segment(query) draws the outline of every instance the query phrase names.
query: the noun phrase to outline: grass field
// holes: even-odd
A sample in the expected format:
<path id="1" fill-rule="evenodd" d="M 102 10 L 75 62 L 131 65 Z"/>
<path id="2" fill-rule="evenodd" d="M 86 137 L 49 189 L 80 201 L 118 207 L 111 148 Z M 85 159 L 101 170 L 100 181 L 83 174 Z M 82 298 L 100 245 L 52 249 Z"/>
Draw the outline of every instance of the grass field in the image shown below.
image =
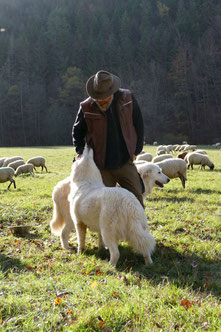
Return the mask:
<path id="1" fill-rule="evenodd" d="M 51 196 L 54 185 L 69 175 L 75 150 L 69 147 L 0 148 L 0 157 L 23 156 L 25 160 L 36 155 L 45 156 L 48 173 L 42 172 L 38 168 L 35 176 L 25 175 L 16 178 L 16 190 L 13 186 L 7 191 L 8 182 L 0 184 L 0 331 L 217 331 L 221 331 L 221 310 L 220 306 L 221 288 L 220 239 L 221 221 L 221 151 L 203 145 L 215 166 L 214 171 L 200 170 L 195 165 L 194 170 L 188 170 L 186 188 L 184 190 L 179 179 L 174 179 L 162 189 L 154 188 L 153 193 L 145 200 L 145 209 L 150 229 L 157 242 L 156 250 L 152 256 L 154 263 L 148 266 L 144 265 L 143 257 L 137 254 L 124 242 L 119 245 L 121 255 L 116 269 L 109 264 L 109 251 L 104 249 L 99 252 L 97 248 L 97 237 L 95 233 L 87 232 L 86 248 L 85 254 L 76 255 L 76 245 L 73 233 L 69 240 L 73 250 L 66 251 L 60 248 L 59 238 L 51 235 L 49 224 L 52 217 L 53 206 Z M 32 226 L 27 234 L 19 235 L 12 234 L 10 227 L 16 225 L 27 225 Z M 155 147 L 145 145 L 145 151 L 155 154 Z"/>

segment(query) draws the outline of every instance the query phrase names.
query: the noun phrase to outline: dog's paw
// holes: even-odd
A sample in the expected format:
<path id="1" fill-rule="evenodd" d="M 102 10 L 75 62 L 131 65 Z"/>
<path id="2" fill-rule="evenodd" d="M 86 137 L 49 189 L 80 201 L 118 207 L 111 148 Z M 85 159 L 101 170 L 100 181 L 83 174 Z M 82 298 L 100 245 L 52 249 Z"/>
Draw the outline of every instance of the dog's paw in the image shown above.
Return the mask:
<path id="1" fill-rule="evenodd" d="M 153 262 L 151 258 L 151 256 L 148 256 L 144 257 L 144 258 L 146 266 L 148 264 L 152 264 Z"/>

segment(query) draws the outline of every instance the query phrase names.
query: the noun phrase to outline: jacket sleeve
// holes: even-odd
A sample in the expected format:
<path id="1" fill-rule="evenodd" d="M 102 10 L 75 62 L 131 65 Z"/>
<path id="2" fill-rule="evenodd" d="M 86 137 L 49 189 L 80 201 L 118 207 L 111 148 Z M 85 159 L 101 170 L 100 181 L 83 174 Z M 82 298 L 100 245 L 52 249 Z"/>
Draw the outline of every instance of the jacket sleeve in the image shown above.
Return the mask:
<path id="1" fill-rule="evenodd" d="M 141 152 L 143 148 L 144 136 L 144 126 L 142 114 L 139 106 L 135 97 L 132 94 L 133 106 L 133 125 L 134 125 L 137 136 L 137 143 L 135 153 L 135 155 L 137 155 Z"/>
<path id="2" fill-rule="evenodd" d="M 83 112 L 81 107 L 80 107 L 77 114 L 75 121 L 73 125 L 72 132 L 73 144 L 75 148 L 76 153 L 78 154 L 82 154 L 84 149 L 85 143 L 85 139 L 87 131 L 87 127 Z"/>

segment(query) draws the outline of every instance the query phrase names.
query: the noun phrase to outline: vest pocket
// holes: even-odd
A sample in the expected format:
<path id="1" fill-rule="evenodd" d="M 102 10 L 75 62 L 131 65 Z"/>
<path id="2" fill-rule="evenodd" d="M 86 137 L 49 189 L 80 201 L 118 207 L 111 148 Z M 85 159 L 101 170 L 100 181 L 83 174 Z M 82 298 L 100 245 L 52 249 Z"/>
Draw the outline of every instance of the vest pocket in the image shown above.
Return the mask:
<path id="1" fill-rule="evenodd" d="M 98 114 L 94 113 L 85 112 L 84 115 L 85 120 L 87 125 L 88 133 L 93 139 L 94 141 L 95 137 L 99 136 L 103 130 L 104 125 L 103 120 L 104 120 L 104 116 L 102 114 Z"/>
<path id="2" fill-rule="evenodd" d="M 87 119 L 97 120 L 101 119 L 102 115 L 100 114 L 95 114 L 87 112 L 84 112 L 84 118 Z"/>

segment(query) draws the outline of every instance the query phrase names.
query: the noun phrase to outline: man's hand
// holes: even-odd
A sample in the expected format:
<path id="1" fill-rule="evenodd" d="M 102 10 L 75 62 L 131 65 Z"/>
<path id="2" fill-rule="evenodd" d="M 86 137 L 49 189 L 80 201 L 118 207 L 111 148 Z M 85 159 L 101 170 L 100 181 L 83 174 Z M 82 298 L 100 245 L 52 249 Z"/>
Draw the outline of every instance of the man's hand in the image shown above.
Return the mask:
<path id="1" fill-rule="evenodd" d="M 136 158 L 136 155 L 134 153 L 133 156 L 133 162 Z"/>

